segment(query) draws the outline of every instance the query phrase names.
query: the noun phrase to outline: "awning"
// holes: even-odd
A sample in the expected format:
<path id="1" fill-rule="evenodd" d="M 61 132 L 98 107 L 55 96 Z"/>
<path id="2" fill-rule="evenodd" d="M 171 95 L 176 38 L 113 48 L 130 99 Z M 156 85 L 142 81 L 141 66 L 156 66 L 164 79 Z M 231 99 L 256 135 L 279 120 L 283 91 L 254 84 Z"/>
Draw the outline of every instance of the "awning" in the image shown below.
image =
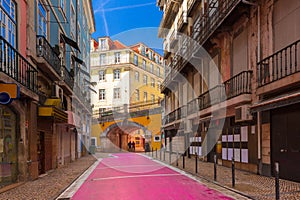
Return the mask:
<path id="1" fill-rule="evenodd" d="M 56 108 L 58 107 L 52 106 L 40 106 L 38 109 L 39 118 L 40 117 L 51 117 L 56 120 L 61 121 L 63 123 L 67 123 L 68 119 L 68 115 L 63 110 Z"/>
<path id="2" fill-rule="evenodd" d="M 286 94 L 283 96 L 279 96 L 279 97 L 268 100 L 252 105 L 250 109 L 252 113 L 254 113 L 260 111 L 264 111 L 273 109 L 281 107 L 290 105 L 295 104 L 300 102 L 300 92 L 294 92 L 296 93 Z"/>
<path id="3" fill-rule="evenodd" d="M 74 113 L 75 112 L 69 111 L 65 111 L 68 115 L 68 124 L 69 124 L 75 127 L 80 128 L 80 121 L 81 121 L 79 116 Z"/>
<path id="4" fill-rule="evenodd" d="M 66 35 L 62 34 L 61 33 L 61 38 L 62 38 L 64 42 L 68 44 L 79 51 L 80 52 L 79 46 L 78 46 L 77 42 L 76 42 L 73 40 L 67 37 Z"/>
<path id="5" fill-rule="evenodd" d="M 68 121 L 68 115 L 62 108 L 62 104 L 60 99 L 52 99 L 50 98 L 45 101 L 44 105 L 39 107 L 38 110 L 38 116 L 41 117 L 50 117 L 63 123 L 67 123 Z"/>
<path id="6" fill-rule="evenodd" d="M 85 62 L 77 57 L 73 55 L 72 54 L 72 59 L 75 59 L 73 60 L 80 64 L 85 66 Z"/>

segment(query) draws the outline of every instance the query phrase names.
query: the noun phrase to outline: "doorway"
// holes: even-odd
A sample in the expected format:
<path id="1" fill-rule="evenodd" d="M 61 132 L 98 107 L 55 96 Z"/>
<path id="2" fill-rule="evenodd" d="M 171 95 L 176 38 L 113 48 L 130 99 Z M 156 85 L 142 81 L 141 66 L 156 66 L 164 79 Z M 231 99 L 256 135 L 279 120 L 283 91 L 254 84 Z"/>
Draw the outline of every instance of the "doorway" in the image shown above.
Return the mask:
<path id="1" fill-rule="evenodd" d="M 280 169 L 280 178 L 295 181 L 300 181 L 300 144 L 299 146 L 300 138 L 300 126 L 299 122 L 300 116 L 300 104 L 294 105 L 276 109 L 271 111 L 271 140 L 272 148 L 271 153 L 272 163 L 272 169 L 274 169 L 274 163 L 279 161 Z"/>

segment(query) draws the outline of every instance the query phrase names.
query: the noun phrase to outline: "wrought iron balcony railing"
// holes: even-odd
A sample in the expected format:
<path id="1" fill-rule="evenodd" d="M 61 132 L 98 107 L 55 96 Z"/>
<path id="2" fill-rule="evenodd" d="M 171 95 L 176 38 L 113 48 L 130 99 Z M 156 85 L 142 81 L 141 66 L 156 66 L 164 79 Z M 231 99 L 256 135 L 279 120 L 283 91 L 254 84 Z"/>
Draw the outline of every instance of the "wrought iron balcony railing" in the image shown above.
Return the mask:
<path id="1" fill-rule="evenodd" d="M 37 35 L 37 56 L 39 57 L 43 57 L 48 63 L 54 69 L 58 75 L 61 75 L 61 61 L 57 54 L 55 53 L 54 49 L 49 43 L 45 37 L 40 35 Z"/>
<path id="2" fill-rule="evenodd" d="M 65 82 L 72 90 L 74 86 L 74 81 L 73 77 L 72 77 L 70 72 L 67 70 L 65 66 L 62 66 L 61 69 L 61 75 L 63 79 L 64 83 Z"/>
<path id="3" fill-rule="evenodd" d="M 282 49 L 278 51 L 272 55 L 265 58 L 258 63 L 257 68 L 258 86 L 260 87 L 278 80 L 298 72 L 300 71 L 299 61 L 300 57 L 300 53 L 299 49 L 300 45 L 300 40 L 297 40 L 297 41 Z"/>
<path id="4" fill-rule="evenodd" d="M 33 91 L 33 92 L 37 92 L 37 70 L 12 46 L 1 36 L 0 37 L 0 71 L 6 74 L 27 88 Z"/>
<path id="5" fill-rule="evenodd" d="M 198 16 L 198 17 L 195 21 L 193 31 L 193 39 L 197 41 L 201 46 L 210 36 L 221 24 L 225 19 L 238 4 L 241 0 L 211 0 L 209 3 L 208 8 L 206 9 L 204 14 Z"/>
<path id="6" fill-rule="evenodd" d="M 243 94 L 251 94 L 251 87 L 252 71 L 244 71 L 226 81 L 222 84 L 218 85 L 207 91 L 203 93 L 198 97 L 190 101 L 187 106 L 188 112 L 188 114 L 191 114 L 209 107 L 216 104 L 220 103 L 224 101 Z"/>

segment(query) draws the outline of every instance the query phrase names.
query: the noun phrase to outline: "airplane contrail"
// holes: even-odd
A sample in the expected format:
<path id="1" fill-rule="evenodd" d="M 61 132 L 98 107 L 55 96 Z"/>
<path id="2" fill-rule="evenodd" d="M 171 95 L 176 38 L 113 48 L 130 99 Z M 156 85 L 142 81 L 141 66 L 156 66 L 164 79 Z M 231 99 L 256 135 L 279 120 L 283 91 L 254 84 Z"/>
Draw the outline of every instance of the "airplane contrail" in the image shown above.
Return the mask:
<path id="1" fill-rule="evenodd" d="M 103 10 L 106 12 L 115 11 L 117 10 L 130 9 L 138 7 L 142 7 L 151 5 L 155 4 L 155 2 L 151 2 L 151 3 L 140 4 L 134 5 L 124 6 L 120 7 L 110 8 L 105 9 L 103 8 L 94 10 L 94 14 L 95 13 L 99 12 Z"/>

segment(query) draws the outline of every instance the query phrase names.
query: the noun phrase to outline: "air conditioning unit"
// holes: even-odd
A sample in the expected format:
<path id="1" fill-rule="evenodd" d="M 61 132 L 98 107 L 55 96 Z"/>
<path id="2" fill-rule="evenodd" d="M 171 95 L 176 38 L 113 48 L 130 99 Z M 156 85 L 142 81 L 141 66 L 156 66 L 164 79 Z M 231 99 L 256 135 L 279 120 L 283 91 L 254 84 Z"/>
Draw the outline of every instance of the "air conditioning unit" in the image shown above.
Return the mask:
<path id="1" fill-rule="evenodd" d="M 250 112 L 250 105 L 245 105 L 237 107 L 235 109 L 235 122 L 240 122 L 251 121 L 253 118 L 252 114 Z"/>
<path id="2" fill-rule="evenodd" d="M 62 103 L 63 101 L 63 90 L 59 85 L 55 85 L 55 97 L 62 99 L 61 100 Z"/>

